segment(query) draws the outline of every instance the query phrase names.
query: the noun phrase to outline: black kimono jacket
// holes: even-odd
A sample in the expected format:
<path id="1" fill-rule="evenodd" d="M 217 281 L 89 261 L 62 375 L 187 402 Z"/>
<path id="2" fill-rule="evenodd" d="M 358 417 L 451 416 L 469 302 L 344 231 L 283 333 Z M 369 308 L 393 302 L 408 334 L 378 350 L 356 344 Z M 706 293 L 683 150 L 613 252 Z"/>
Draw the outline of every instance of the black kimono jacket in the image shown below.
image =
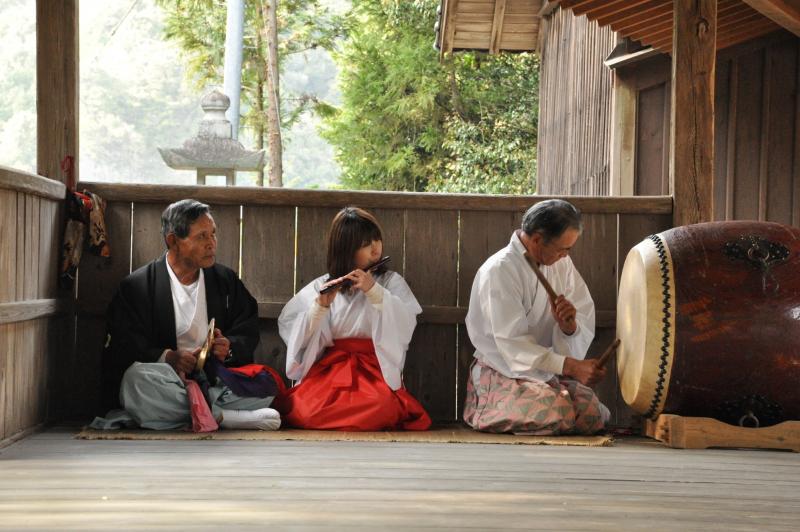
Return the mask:
<path id="1" fill-rule="evenodd" d="M 106 410 L 119 407 L 119 390 L 122 377 L 127 368 L 135 362 L 157 362 L 165 349 L 176 349 L 177 343 L 175 319 L 169 275 L 166 264 L 166 254 L 162 257 L 140 268 L 122 280 L 109 306 L 107 314 L 107 336 L 103 356 L 103 405 Z M 230 340 L 233 357 L 225 365 L 232 367 L 238 367 L 253 362 L 253 355 L 259 340 L 258 315 L 257 303 L 234 272 L 223 265 L 216 264 L 204 270 L 204 277 L 208 319 L 214 318 L 216 327 Z M 209 381 L 214 382 L 216 376 L 209 375 Z"/>

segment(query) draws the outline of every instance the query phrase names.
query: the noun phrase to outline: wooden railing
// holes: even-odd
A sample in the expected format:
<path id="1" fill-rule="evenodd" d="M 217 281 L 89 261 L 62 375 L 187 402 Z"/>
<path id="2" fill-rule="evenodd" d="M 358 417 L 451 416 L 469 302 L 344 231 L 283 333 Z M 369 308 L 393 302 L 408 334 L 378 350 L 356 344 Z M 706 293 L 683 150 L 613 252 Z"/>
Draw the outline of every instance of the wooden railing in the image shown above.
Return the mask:
<path id="1" fill-rule="evenodd" d="M 58 298 L 57 270 L 63 203 L 65 188 L 63 184 L 37 175 L 0 166 L 0 441 L 21 434 L 46 420 L 48 405 L 48 390 L 54 382 L 48 377 L 56 371 L 62 346 L 70 344 L 67 310 L 68 300 Z"/>
<path id="2" fill-rule="evenodd" d="M 103 313 L 120 278 L 162 254 L 165 248 L 160 233 L 160 214 L 168 203 L 190 197 L 210 204 L 218 227 L 218 260 L 236 270 L 259 303 L 261 340 L 256 359 L 284 371 L 285 347 L 277 333 L 276 315 L 295 292 L 325 271 L 325 236 L 334 213 L 343 206 L 356 205 L 373 211 L 383 225 L 385 254 L 392 256 L 391 268 L 403 274 L 424 309 L 409 350 L 404 376 L 405 384 L 437 420 L 456 420 L 463 402 L 465 375 L 473 353 L 463 323 L 474 274 L 487 257 L 507 244 L 513 230 L 519 227 L 522 212 L 541 197 L 301 190 L 234 187 L 131 185 L 83 183 L 79 186 L 101 195 L 108 203 L 106 219 L 113 256 L 110 260 L 85 255 L 79 273 L 78 298 L 78 339 L 75 366 L 84 377 L 81 393 L 91 406 L 96 400 L 100 349 L 103 339 Z M 647 235 L 670 227 L 672 206 L 670 197 L 603 198 L 569 197 L 584 214 L 585 232 L 571 254 L 592 292 L 598 312 L 598 338 L 590 353 L 599 352 L 613 335 L 618 273 L 628 249 Z M 600 394 L 617 415 L 615 421 L 624 425 L 626 416 L 613 378 L 606 382 Z"/>

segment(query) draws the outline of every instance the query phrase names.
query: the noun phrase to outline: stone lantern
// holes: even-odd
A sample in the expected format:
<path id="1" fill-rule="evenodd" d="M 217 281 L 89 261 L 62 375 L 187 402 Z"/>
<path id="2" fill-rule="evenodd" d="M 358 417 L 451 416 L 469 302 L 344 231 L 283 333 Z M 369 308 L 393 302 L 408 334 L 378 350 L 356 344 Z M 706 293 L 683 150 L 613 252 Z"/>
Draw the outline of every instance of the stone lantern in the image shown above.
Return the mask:
<path id="1" fill-rule="evenodd" d="M 264 168 L 265 150 L 247 150 L 239 141 L 232 138 L 232 127 L 225 114 L 230 105 L 230 98 L 221 92 L 215 90 L 202 97 L 201 104 L 204 114 L 196 137 L 186 140 L 181 148 L 158 148 L 164 162 L 171 168 L 179 170 L 197 170 L 197 184 L 205 184 L 207 176 L 225 175 L 228 187 L 235 185 L 235 171 L 260 171 Z"/>

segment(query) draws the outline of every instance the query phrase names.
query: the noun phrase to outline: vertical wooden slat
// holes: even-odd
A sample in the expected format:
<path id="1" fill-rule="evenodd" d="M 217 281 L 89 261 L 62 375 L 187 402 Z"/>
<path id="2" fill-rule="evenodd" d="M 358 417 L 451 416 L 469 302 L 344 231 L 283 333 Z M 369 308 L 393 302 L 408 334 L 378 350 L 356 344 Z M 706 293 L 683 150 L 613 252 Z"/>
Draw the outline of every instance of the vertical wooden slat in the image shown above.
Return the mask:
<path id="1" fill-rule="evenodd" d="M 771 61 L 768 53 L 765 53 L 763 57 L 761 100 L 761 141 L 759 149 L 758 190 L 758 220 L 763 221 L 767 220 L 767 210 L 768 162 L 771 152 L 771 147 L 768 142 L 770 137 L 770 99 L 771 97 L 770 82 L 772 75 Z"/>
<path id="2" fill-rule="evenodd" d="M 407 213 L 406 239 L 406 279 L 421 305 L 454 306 L 457 300 L 458 279 L 457 275 L 458 215 L 457 211 L 440 211 L 414 210 Z M 423 324 L 417 327 L 407 357 L 404 374 L 404 380 L 409 391 L 419 399 L 434 419 L 453 420 L 456 416 L 456 396 L 457 348 L 456 325 Z"/>
<path id="3" fill-rule="evenodd" d="M 16 300 L 16 277 L 17 271 L 16 266 L 17 256 L 17 192 L 0 188 L 0 302 L 7 302 Z"/>
<path id="4" fill-rule="evenodd" d="M 81 262 L 78 275 L 78 298 L 80 302 L 76 325 L 79 332 L 69 357 L 63 355 L 54 363 L 58 377 L 54 385 L 55 402 L 53 409 L 56 416 L 68 419 L 74 419 L 98 413 L 102 363 L 101 356 L 105 338 L 105 312 L 121 280 L 130 273 L 131 249 L 131 202 L 107 202 L 105 213 L 106 231 L 111 254 L 107 259 L 85 249 Z"/>
<path id="5" fill-rule="evenodd" d="M 52 200 L 42 200 L 40 207 L 40 227 L 38 277 L 38 298 L 47 299 L 57 297 L 57 277 L 59 256 L 58 255 L 58 248 L 61 238 L 60 231 L 59 203 Z"/>
<path id="6" fill-rule="evenodd" d="M 310 208 L 300 207 L 297 211 L 297 229 L 296 290 L 298 291 L 318 277 L 325 274 L 327 270 L 326 261 L 327 245 L 326 240 L 330 225 L 339 208 Z"/>
<path id="7" fill-rule="evenodd" d="M 0 440 L 10 436 L 8 425 L 8 416 L 7 403 L 14 398 L 9 398 L 8 394 L 10 394 L 8 383 L 11 376 L 9 365 L 9 361 L 13 351 L 14 333 L 14 324 L 7 324 L 5 325 L 0 325 L 0 424 Z"/>
<path id="8" fill-rule="evenodd" d="M 217 250 L 216 261 L 238 273 L 239 271 L 240 225 L 240 207 L 237 205 L 210 205 L 212 214 L 217 228 Z"/>
<path id="9" fill-rule="evenodd" d="M 615 214 L 588 214 L 583 216 L 584 231 L 569 255 L 586 283 L 594 301 L 596 310 L 601 311 L 609 311 L 616 309 L 616 294 L 615 289 L 617 248 L 611 243 L 616 240 L 617 230 L 617 220 Z"/>
<path id="10" fill-rule="evenodd" d="M 37 376 L 35 366 L 41 347 L 41 340 L 38 336 L 39 329 L 38 324 L 39 320 L 32 320 L 17 324 L 17 337 L 14 356 L 20 364 L 17 374 L 19 381 L 17 400 L 21 402 L 19 415 L 20 429 L 24 429 L 36 424 L 37 393 L 41 382 L 45 379 L 47 375 Z M 41 197 L 26 195 L 25 250 L 24 257 L 25 277 L 23 295 L 23 300 L 33 300 L 37 298 L 39 288 L 40 214 Z"/>
<path id="11" fill-rule="evenodd" d="M 738 59 L 731 62 L 730 86 L 730 101 L 728 109 L 728 124 L 726 154 L 726 170 L 725 177 L 726 189 L 724 210 L 725 214 L 725 220 L 733 220 L 735 211 L 736 178 L 737 134 L 738 106 L 739 68 L 739 64 Z"/>
<path id="12" fill-rule="evenodd" d="M 37 174 L 62 181 L 65 177 L 59 165 L 65 156 L 74 156 L 74 177 L 78 179 L 78 130 L 79 92 L 78 65 L 79 61 L 78 0 L 36 0 L 37 82 Z"/>
<path id="13" fill-rule="evenodd" d="M 712 220 L 714 143 L 713 128 L 716 49 L 717 7 L 716 2 L 697 2 L 693 0 L 674 0 L 674 25 L 673 48 L 671 134 L 671 181 L 675 202 L 673 219 L 676 226 Z"/>
<path id="14" fill-rule="evenodd" d="M 794 126 L 793 164 L 792 177 L 793 188 L 792 215 L 792 225 L 800 228 L 800 92 L 796 92 L 794 101 L 795 105 Z M 797 61 L 795 64 L 795 82 L 797 87 L 800 87 L 800 50 L 797 51 Z"/>
<path id="15" fill-rule="evenodd" d="M 405 262 L 405 211 L 400 209 L 370 209 L 370 211 L 376 218 L 380 224 L 383 231 L 383 255 L 392 257 L 388 266 L 390 270 L 397 272 L 404 276 L 405 270 L 404 266 Z"/>
<path id="16" fill-rule="evenodd" d="M 511 212 L 461 211 L 460 217 L 458 306 L 468 308 L 472 285 L 478 269 L 489 257 L 507 245 L 514 231 L 520 227 L 522 213 Z M 457 396 L 457 417 L 460 418 L 463 408 L 469 367 L 473 360 L 474 348 L 470 342 L 465 324 L 458 324 L 458 352 L 456 378 Z"/>
<path id="17" fill-rule="evenodd" d="M 110 257 L 101 257 L 87 250 L 83 254 L 78 275 L 78 297 L 81 303 L 80 310 L 97 315 L 104 314 L 111 299 L 121 280 L 130 273 L 131 243 L 131 202 L 110 202 L 106 204 L 105 217 L 107 237 L 110 248 Z"/>
<path id="18" fill-rule="evenodd" d="M 725 220 L 727 182 L 726 175 L 728 167 L 727 162 L 729 131 L 731 88 L 731 60 L 722 61 L 718 60 L 716 74 L 715 105 L 715 170 L 713 220 L 718 221 Z"/>
<path id="19" fill-rule="evenodd" d="M 0 189 L 0 302 L 8 302 L 16 299 L 17 224 L 17 193 L 9 190 Z M 10 422 L 10 405 L 13 400 L 13 368 L 12 364 L 14 349 L 15 324 L 0 325 L 0 418 L 0 439 L 8 437 L 12 426 Z"/>
<path id="20" fill-rule="evenodd" d="M 260 302 L 283 302 L 291 298 L 294 293 L 295 215 L 295 207 L 271 207 L 245 206 L 243 212 L 243 237 L 242 246 L 243 252 L 242 261 L 243 269 L 241 277 L 251 294 Z"/>
<path id="21" fill-rule="evenodd" d="M 160 257 L 166 250 L 166 245 L 161 235 L 161 226 L 160 217 L 167 205 L 166 203 L 149 204 L 136 202 L 133 206 L 133 233 L 132 256 L 132 267 L 134 271 L 144 265 Z"/>
<path id="22" fill-rule="evenodd" d="M 767 209 L 765 213 L 765 220 L 788 224 L 792 224 L 792 185 L 793 143 L 794 137 L 798 132 L 794 131 L 797 84 L 796 80 L 797 42 L 786 42 L 778 46 L 768 49 L 766 58 L 769 64 L 772 75 L 768 78 L 766 90 L 769 94 L 770 108 L 768 112 L 769 120 L 765 128 L 766 143 L 768 147 L 765 187 Z"/>
<path id="23" fill-rule="evenodd" d="M 735 151 L 735 175 L 733 219 L 758 219 L 759 185 L 758 187 L 760 139 L 763 133 L 761 129 L 763 50 L 756 50 L 739 57 L 739 78 L 737 114 L 736 144 Z M 747 127 L 740 126 L 747 123 Z"/>

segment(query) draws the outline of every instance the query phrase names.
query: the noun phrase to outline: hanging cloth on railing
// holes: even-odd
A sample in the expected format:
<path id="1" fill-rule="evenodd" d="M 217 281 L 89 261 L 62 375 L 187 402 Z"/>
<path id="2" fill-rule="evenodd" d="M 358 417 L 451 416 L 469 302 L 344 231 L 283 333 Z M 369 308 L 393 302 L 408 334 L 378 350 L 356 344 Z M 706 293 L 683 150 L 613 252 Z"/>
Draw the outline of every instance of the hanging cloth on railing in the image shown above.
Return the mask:
<path id="1" fill-rule="evenodd" d="M 72 289 L 82 254 L 88 226 L 88 242 L 90 251 L 98 255 L 106 258 L 110 257 L 110 247 L 108 243 L 104 217 L 105 201 L 98 195 L 84 190 L 82 194 L 76 191 L 73 173 L 73 160 L 71 156 L 66 156 L 62 162 L 61 167 L 67 178 L 66 212 L 67 217 L 61 253 L 59 273 L 59 287 L 66 289 Z"/>

